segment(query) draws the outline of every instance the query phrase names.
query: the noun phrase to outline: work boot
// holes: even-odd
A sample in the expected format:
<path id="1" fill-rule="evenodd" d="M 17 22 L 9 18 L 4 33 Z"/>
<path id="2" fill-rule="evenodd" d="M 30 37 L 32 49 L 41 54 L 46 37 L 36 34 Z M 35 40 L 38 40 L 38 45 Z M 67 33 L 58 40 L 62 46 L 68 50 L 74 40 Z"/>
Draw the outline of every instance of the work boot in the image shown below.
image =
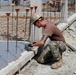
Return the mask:
<path id="1" fill-rule="evenodd" d="M 61 60 L 54 62 L 56 63 L 53 63 L 51 67 L 52 69 L 56 69 L 60 67 L 61 67 L 62 63 L 62 59 L 59 59 Z"/>

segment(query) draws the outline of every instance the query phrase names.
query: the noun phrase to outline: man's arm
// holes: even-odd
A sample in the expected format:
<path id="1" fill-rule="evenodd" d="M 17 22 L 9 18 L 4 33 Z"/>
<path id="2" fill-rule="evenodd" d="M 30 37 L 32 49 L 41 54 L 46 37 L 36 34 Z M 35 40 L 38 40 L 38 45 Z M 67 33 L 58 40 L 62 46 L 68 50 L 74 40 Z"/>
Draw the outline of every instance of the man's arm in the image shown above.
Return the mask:
<path id="1" fill-rule="evenodd" d="M 33 43 L 32 46 L 40 46 L 44 45 L 44 41 L 40 40 L 41 41 L 37 41 L 34 45 Z"/>
<path id="2" fill-rule="evenodd" d="M 43 36 L 40 41 L 38 41 L 34 44 L 31 45 L 33 46 L 40 46 L 44 45 L 45 41 L 47 40 L 48 36 L 44 35 Z"/>

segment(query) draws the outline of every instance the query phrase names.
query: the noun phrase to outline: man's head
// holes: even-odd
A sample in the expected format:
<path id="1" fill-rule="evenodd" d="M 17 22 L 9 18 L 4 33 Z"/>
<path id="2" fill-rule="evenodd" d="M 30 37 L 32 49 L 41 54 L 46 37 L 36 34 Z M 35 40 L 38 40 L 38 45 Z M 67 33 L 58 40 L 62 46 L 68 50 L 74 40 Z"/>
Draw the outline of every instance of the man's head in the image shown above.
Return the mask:
<path id="1" fill-rule="evenodd" d="M 41 27 L 41 23 L 40 23 L 43 19 L 43 17 L 38 13 L 34 13 L 31 17 L 31 24 L 33 24 L 38 27 L 40 28 Z"/>

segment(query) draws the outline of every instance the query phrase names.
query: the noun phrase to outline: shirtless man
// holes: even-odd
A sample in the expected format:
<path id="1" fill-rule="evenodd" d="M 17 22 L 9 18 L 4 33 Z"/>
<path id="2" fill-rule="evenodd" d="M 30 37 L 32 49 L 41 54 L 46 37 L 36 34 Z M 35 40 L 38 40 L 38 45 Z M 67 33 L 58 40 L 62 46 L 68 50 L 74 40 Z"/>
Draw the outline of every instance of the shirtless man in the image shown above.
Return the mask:
<path id="1" fill-rule="evenodd" d="M 51 55 L 52 55 L 55 62 L 51 65 L 52 70 L 53 69 L 56 69 L 60 67 L 62 63 L 62 51 L 63 53 L 66 49 L 66 45 L 64 37 L 62 34 L 62 33 L 57 27 L 57 25 L 56 27 L 54 23 L 53 25 L 53 23 L 43 19 L 43 17 L 38 13 L 34 13 L 31 17 L 31 23 L 38 27 L 38 28 L 42 27 L 43 29 L 43 37 L 41 38 L 42 39 L 33 44 L 29 44 L 28 46 L 30 47 L 37 46 L 43 46 L 45 43 L 48 37 L 50 40 L 50 42 L 48 44 L 50 51 L 49 50 L 50 54 Z M 39 58 L 39 62 L 41 63 L 45 63 L 45 62 L 44 59 L 45 61 L 44 56 L 45 56 L 46 56 L 46 54 L 47 54 L 48 57 L 48 53 L 44 52 L 46 53 L 45 55 L 41 57 L 43 58 Z M 48 51 L 48 48 L 44 50 L 43 50 L 42 54 L 44 51 Z M 48 58 L 45 59 L 50 60 Z"/>

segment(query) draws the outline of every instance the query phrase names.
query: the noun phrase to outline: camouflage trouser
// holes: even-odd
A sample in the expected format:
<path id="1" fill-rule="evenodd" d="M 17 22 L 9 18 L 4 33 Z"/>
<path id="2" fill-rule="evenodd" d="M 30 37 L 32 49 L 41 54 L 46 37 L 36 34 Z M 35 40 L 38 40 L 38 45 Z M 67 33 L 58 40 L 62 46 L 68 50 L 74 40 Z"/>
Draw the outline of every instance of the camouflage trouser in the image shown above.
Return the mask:
<path id="1" fill-rule="evenodd" d="M 62 58 L 62 54 L 66 49 L 66 44 L 61 41 L 53 41 L 49 42 L 46 46 L 43 47 L 43 46 L 40 48 L 41 52 L 37 60 L 39 63 L 47 63 L 47 62 L 51 61 L 51 59 L 55 60 L 56 61 Z"/>

